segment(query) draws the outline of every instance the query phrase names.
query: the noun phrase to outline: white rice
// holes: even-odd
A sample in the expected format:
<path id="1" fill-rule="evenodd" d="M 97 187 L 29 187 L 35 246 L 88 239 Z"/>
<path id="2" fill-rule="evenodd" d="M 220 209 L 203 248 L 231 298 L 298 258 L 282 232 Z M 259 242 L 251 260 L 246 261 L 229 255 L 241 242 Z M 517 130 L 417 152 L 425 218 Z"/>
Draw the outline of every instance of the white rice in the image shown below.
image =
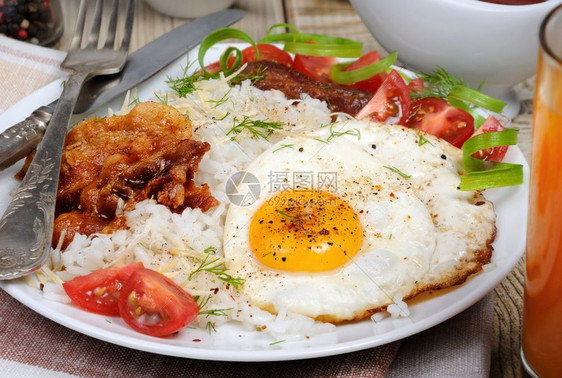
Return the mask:
<path id="1" fill-rule="evenodd" d="M 308 97 L 298 101 L 286 99 L 282 92 L 274 90 L 265 92 L 253 87 L 246 81 L 238 86 L 230 87 L 225 79 L 199 82 L 197 91 L 181 99 L 171 92 L 167 94 L 168 102 L 190 117 L 194 131 L 194 138 L 211 143 L 211 150 L 205 154 L 196 175 L 196 183 L 207 183 L 221 204 L 204 213 L 199 209 L 187 209 L 180 214 L 174 214 L 166 207 L 149 200 L 139 203 L 133 211 L 126 213 L 128 229 L 117 231 L 110 235 L 99 234 L 88 237 L 77 235 L 69 246 L 62 252 L 58 249 L 53 250 L 50 267 L 41 270 L 27 281 L 37 286 L 42 283 L 45 298 L 66 303 L 70 302 L 60 283 L 102 268 L 140 261 L 147 267 L 165 274 L 202 302 L 204 311 L 216 309 L 220 315 L 200 316 L 190 325 L 204 329 L 209 327 L 209 322 L 219 333 L 221 324 L 237 322 L 247 329 L 269 333 L 277 339 L 303 339 L 318 334 L 336 331 L 333 325 L 320 323 L 303 316 L 281 312 L 276 316 L 251 306 L 232 285 L 228 285 L 215 274 L 197 270 L 204 261 L 212 266 L 223 267 L 223 225 L 230 202 L 225 192 L 226 181 L 233 174 L 242 170 L 261 153 L 289 132 L 304 131 L 332 121 L 326 103 Z M 244 115 L 254 119 L 281 123 L 284 127 L 270 136 L 268 140 L 252 138 L 249 133 L 243 132 L 237 135 L 226 135 L 236 121 L 240 121 Z"/>

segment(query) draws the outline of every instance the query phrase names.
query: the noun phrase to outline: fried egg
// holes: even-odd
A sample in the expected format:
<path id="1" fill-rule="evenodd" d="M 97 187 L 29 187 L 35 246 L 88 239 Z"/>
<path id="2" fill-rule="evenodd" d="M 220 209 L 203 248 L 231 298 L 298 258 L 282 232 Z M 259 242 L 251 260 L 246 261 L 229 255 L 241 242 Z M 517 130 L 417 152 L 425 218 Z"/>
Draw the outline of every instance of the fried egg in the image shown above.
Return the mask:
<path id="1" fill-rule="evenodd" d="M 457 189 L 462 168 L 460 150 L 437 138 L 419 131 L 399 126 L 352 120 L 331 124 L 306 135 L 291 135 L 268 149 L 246 168 L 246 174 L 252 176 L 259 185 L 259 195 L 255 200 L 238 205 L 231 203 L 225 223 L 224 252 L 227 266 L 231 273 L 245 280 L 241 290 L 251 304 L 274 313 L 284 310 L 335 323 L 350 320 L 357 320 L 382 310 L 392 303 L 397 295 L 407 299 L 429 289 L 446 287 L 462 282 L 490 259 L 495 231 L 495 216 L 492 205 L 478 192 L 464 192 Z"/>

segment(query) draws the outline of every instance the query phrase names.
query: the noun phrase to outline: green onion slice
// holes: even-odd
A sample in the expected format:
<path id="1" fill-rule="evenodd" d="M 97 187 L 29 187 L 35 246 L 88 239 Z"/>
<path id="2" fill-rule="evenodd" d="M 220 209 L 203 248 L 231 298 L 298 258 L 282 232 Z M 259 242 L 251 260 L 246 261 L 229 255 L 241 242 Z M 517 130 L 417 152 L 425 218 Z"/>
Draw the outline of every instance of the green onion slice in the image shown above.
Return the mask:
<path id="1" fill-rule="evenodd" d="M 472 107 L 466 103 L 466 102 L 455 97 L 447 96 L 447 100 L 452 106 L 457 107 L 469 113 L 473 117 L 474 121 L 474 127 L 476 131 L 479 128 L 486 119 L 486 118 L 479 113 Z"/>
<path id="2" fill-rule="evenodd" d="M 351 64 L 351 62 L 335 64 L 331 68 L 331 74 L 332 78 L 336 83 L 343 84 L 351 84 L 368 79 L 382 72 L 384 72 L 393 64 L 394 64 L 397 58 L 397 53 L 395 51 L 383 59 L 370 65 L 355 70 L 347 71 L 343 70 Z"/>
<path id="3" fill-rule="evenodd" d="M 506 104 L 501 101 L 484 94 L 478 91 L 465 86 L 457 85 L 451 89 L 448 95 L 449 98 L 457 98 L 463 100 L 481 107 L 496 113 L 501 113 Z"/>
<path id="4" fill-rule="evenodd" d="M 463 164 L 468 173 L 461 176 L 461 181 L 458 189 L 466 191 L 481 190 L 491 188 L 523 184 L 523 166 L 518 164 L 485 161 L 472 157 L 473 154 L 481 150 L 500 146 L 513 145 L 517 144 L 517 130 L 511 129 L 501 131 L 485 133 L 477 135 L 467 140 L 462 146 L 463 154 Z"/>
<path id="5" fill-rule="evenodd" d="M 284 50 L 291 53 L 312 56 L 354 57 L 360 57 L 362 53 L 362 43 L 345 38 L 332 37 L 316 34 L 305 34 L 298 32 L 288 32 L 290 33 L 272 34 L 267 35 L 258 43 L 265 43 L 284 42 Z"/>
<path id="6" fill-rule="evenodd" d="M 204 60 L 205 55 L 209 49 L 217 43 L 226 39 L 238 39 L 251 44 L 254 48 L 256 52 L 256 59 L 260 60 L 260 53 L 256 46 L 256 44 L 252 38 L 247 34 L 240 30 L 232 28 L 222 28 L 214 31 L 207 35 L 200 45 L 198 59 L 201 69 L 207 75 L 211 74 L 205 69 Z M 242 58 L 240 50 L 235 48 L 229 48 L 222 54 L 220 63 L 222 69 L 226 71 L 228 60 L 233 53 L 236 55 L 235 64 L 227 71 L 231 72 L 238 68 L 241 62 Z M 238 61 L 238 67 L 236 64 Z"/>
<path id="7" fill-rule="evenodd" d="M 274 30 L 279 28 L 288 29 L 297 34 L 301 34 L 299 30 L 294 26 L 290 24 L 284 23 L 279 23 L 271 26 L 266 33 L 265 37 L 260 41 L 260 43 L 264 43 L 262 41 L 267 39 L 273 35 L 282 34 L 284 33 L 273 33 Z"/>

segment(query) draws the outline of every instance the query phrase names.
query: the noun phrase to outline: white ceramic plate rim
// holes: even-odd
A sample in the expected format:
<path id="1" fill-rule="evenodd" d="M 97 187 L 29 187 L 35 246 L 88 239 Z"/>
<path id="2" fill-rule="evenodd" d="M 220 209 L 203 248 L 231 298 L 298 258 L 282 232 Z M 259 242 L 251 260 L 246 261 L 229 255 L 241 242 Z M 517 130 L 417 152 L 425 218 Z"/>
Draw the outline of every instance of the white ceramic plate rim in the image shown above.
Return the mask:
<path id="1" fill-rule="evenodd" d="M 66 327 L 101 340 L 138 350 L 173 356 L 207 360 L 230 361 L 274 361 L 304 359 L 341 354 L 365 349 L 381 345 L 407 337 L 432 327 L 454 316 L 474 304 L 495 288 L 506 275 L 513 269 L 524 253 L 525 247 L 529 167 L 519 147 L 511 147 L 505 160 L 524 165 L 525 184 L 516 187 L 488 190 L 485 195 L 493 201 L 498 215 L 496 240 L 493 245 L 495 250 L 492 259 L 495 268 L 478 274 L 454 289 L 409 305 L 411 313 L 410 318 L 394 319 L 388 318 L 377 324 L 367 320 L 357 323 L 337 326 L 337 341 L 327 344 L 292 347 L 290 342 L 272 346 L 250 347 L 246 349 L 238 344 L 234 346 L 205 344 L 200 345 L 192 342 L 193 336 L 182 337 L 156 338 L 136 333 L 130 329 L 118 318 L 109 318 L 83 311 L 74 306 L 50 301 L 41 297 L 40 293 L 20 280 L 0 282 L 0 286 L 13 297 L 34 311 Z M 47 104 L 59 96 L 61 89 L 61 79 L 33 93 L 13 106 L 0 116 L 0 131 L 22 119 L 37 107 Z M 165 81 L 167 77 L 176 77 L 181 75 L 187 62 L 196 60 L 197 50 L 192 50 L 189 54 L 173 63 L 163 71 L 139 86 L 138 95 L 142 101 L 151 98 L 153 91 L 166 89 Z M 0 174 L 0 211 L 4 211 L 9 199 L 9 192 L 18 185 L 12 177 L 22 162 Z M 222 46 L 217 46 L 208 55 L 208 62 L 215 60 Z M 123 100 L 123 95 L 108 105 L 114 109 L 119 108 Z M 105 105 L 103 111 L 91 112 L 101 115 L 105 115 Z"/>

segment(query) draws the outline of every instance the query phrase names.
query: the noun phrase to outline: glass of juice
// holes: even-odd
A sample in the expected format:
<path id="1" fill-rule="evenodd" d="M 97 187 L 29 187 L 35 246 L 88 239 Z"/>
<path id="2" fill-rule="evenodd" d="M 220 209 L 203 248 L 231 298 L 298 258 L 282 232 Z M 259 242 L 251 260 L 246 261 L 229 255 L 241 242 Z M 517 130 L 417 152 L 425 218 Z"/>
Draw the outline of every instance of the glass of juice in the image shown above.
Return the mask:
<path id="1" fill-rule="evenodd" d="M 529 212 L 527 236 L 525 289 L 522 340 L 522 359 L 525 368 L 530 375 L 538 377 L 562 377 L 562 171 L 561 167 L 562 161 L 562 5 L 554 9 L 544 20 L 540 29 L 540 44 L 537 71 L 534 104 Z"/>

